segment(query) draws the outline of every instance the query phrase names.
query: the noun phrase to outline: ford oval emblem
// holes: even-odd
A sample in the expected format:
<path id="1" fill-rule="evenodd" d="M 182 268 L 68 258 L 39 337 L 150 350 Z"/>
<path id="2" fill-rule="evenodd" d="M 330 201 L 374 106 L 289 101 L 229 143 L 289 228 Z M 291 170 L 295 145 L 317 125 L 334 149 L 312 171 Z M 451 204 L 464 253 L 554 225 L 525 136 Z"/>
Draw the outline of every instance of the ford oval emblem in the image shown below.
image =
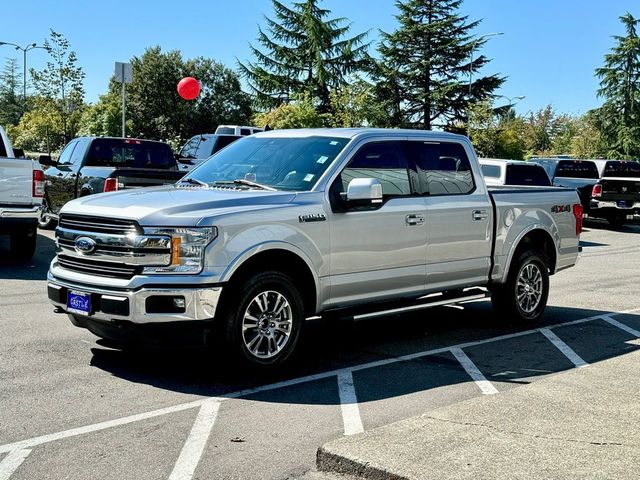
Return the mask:
<path id="1" fill-rule="evenodd" d="M 92 254 L 96 250 L 97 246 L 96 242 L 92 239 L 88 237 L 79 237 L 75 239 L 74 246 L 76 251 L 81 254 Z"/>

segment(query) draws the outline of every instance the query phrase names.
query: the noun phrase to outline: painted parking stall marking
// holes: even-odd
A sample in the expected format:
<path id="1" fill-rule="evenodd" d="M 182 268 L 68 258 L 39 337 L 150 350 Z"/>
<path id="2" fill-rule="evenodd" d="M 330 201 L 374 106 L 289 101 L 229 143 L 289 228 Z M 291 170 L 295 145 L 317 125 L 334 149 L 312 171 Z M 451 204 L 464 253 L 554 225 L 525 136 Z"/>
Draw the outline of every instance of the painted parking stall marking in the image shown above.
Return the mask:
<path id="1" fill-rule="evenodd" d="M 640 332 L 612 318 L 616 315 L 639 312 L 640 308 L 584 318 L 553 325 L 545 328 L 538 328 L 450 346 L 370 362 L 238 391 L 216 397 L 210 397 L 116 419 L 36 437 L 0 446 L 0 454 L 5 453 L 9 454 L 0 462 L 0 480 L 7 480 L 20 466 L 34 447 L 42 444 L 134 423 L 144 420 L 200 407 L 199 412 L 169 478 L 173 480 L 187 480 L 192 479 L 216 421 L 220 402 L 244 397 L 258 393 L 333 377 L 337 377 L 345 436 L 364 431 L 360 417 L 359 408 L 353 380 L 353 372 L 444 353 L 451 352 L 484 394 L 499 393 L 462 349 L 471 347 L 534 334 L 541 333 L 577 366 L 588 366 L 571 348 L 551 331 L 556 328 L 602 320 L 639 338 Z"/>

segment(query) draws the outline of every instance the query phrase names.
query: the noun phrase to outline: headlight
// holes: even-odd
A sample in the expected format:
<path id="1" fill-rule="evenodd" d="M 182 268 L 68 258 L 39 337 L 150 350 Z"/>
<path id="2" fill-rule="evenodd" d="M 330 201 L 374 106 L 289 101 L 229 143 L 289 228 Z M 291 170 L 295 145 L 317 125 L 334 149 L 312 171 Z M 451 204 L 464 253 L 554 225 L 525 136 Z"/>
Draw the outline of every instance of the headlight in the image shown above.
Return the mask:
<path id="1" fill-rule="evenodd" d="M 156 227 L 144 229 L 145 234 L 150 235 L 171 236 L 171 262 L 169 266 L 149 267 L 145 267 L 143 273 L 153 274 L 164 273 L 196 274 L 202 271 L 204 264 L 204 252 L 207 245 L 217 237 L 217 227 L 169 228 Z"/>

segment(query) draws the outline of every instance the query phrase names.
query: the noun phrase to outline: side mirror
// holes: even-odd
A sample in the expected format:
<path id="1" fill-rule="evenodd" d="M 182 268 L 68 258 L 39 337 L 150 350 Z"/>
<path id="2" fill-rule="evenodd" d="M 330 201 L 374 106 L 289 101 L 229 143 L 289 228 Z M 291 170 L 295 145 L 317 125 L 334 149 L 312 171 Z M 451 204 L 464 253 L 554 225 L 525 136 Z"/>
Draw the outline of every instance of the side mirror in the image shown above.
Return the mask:
<path id="1" fill-rule="evenodd" d="M 15 158 L 19 158 L 23 159 L 25 158 L 25 154 L 23 149 L 19 148 L 13 148 L 14 156 Z"/>
<path id="2" fill-rule="evenodd" d="M 382 203 L 383 197 L 382 185 L 378 179 L 368 178 L 355 178 L 350 181 L 347 188 L 346 196 L 346 200 L 351 203 L 352 202 L 363 205 Z"/>
<path id="3" fill-rule="evenodd" d="M 47 155 L 40 155 L 38 159 L 38 162 L 43 166 L 53 166 L 57 165 L 57 162 L 52 159 L 51 156 Z"/>

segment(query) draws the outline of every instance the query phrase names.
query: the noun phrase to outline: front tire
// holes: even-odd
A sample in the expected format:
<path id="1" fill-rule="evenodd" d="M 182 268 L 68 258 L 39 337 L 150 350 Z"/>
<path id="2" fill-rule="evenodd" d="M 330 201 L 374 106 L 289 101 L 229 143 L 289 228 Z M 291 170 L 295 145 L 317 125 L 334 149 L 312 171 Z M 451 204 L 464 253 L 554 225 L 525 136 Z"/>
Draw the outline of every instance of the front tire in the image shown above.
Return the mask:
<path id="1" fill-rule="evenodd" d="M 302 298 L 291 278 L 281 272 L 268 271 L 256 274 L 237 284 L 223 306 L 225 347 L 246 366 L 259 369 L 268 369 L 284 364 L 294 355 L 305 321 L 304 306 Z"/>
<path id="2" fill-rule="evenodd" d="M 547 259 L 536 251 L 526 250 L 516 256 L 510 268 L 506 283 L 493 287 L 491 300 L 495 312 L 501 320 L 509 321 L 514 320 L 521 322 L 536 322 L 542 317 L 547 303 L 549 291 L 549 269 Z"/>
<path id="3" fill-rule="evenodd" d="M 53 229 L 56 223 L 56 220 L 48 214 L 51 213 L 50 208 L 46 199 L 43 202 L 43 203 L 39 219 L 38 220 L 38 225 L 40 229 L 47 230 Z"/>

